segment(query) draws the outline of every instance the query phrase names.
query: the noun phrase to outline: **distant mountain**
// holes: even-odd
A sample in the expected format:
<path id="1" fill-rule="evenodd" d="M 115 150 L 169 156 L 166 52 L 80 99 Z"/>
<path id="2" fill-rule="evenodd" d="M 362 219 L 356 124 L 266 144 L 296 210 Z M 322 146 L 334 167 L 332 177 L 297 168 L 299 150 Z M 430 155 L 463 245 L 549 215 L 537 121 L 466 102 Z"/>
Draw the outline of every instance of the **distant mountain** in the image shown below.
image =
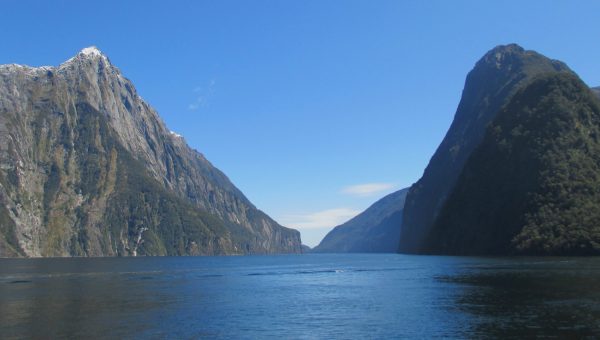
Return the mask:
<path id="1" fill-rule="evenodd" d="M 258 209 L 217 169 L 201 154 L 189 147 L 181 136 L 168 130 L 158 115 L 137 93 L 132 83 L 97 48 L 85 49 L 58 67 L 31 67 L 13 64 L 0 66 L 0 256 L 101 256 L 251 254 L 259 253 L 301 252 L 300 236 L 297 231 L 282 227 Z"/>
<path id="2" fill-rule="evenodd" d="M 422 252 L 440 254 L 473 254 L 600 255 L 600 101 L 578 77 L 570 72 L 551 72 L 537 77 L 514 95 L 506 106 L 501 109 L 487 129 L 483 141 L 472 154 L 422 246 Z"/>
<path id="3" fill-rule="evenodd" d="M 399 240 L 402 221 L 403 208 L 408 188 L 390 194 L 376 202 L 363 212 L 342 225 L 336 227 L 330 232 L 325 237 L 318 246 L 313 249 L 312 252 L 330 253 L 339 252 L 396 252 Z"/>
<path id="4" fill-rule="evenodd" d="M 497 113 L 509 100 L 523 84 L 527 83 L 537 76 L 549 72 L 570 71 L 564 63 L 549 59 L 533 51 L 527 51 L 516 44 L 495 47 L 483 57 L 468 74 L 460 103 L 451 126 L 442 142 L 431 159 L 420 180 L 411 187 L 406 199 L 403 223 L 400 240 L 400 252 L 412 253 L 419 252 L 424 239 L 428 234 L 440 210 L 444 205 L 450 192 L 455 185 L 465 163 L 473 151 L 482 141 L 488 124 L 494 119 Z"/>
<path id="5" fill-rule="evenodd" d="M 600 98 L 600 87 L 594 87 L 596 88 L 591 88 L 592 92 L 598 97 Z"/>

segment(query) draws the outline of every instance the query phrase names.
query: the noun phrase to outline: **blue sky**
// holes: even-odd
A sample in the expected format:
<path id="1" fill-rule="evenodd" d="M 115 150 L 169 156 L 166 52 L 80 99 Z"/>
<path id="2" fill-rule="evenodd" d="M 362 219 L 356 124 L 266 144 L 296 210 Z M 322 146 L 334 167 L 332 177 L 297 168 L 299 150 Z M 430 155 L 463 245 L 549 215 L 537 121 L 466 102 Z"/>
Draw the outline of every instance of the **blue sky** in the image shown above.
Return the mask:
<path id="1" fill-rule="evenodd" d="M 226 174 L 259 207 L 285 226 L 300 229 L 305 243 L 314 247 L 328 230 L 369 206 L 383 195 L 416 182 L 448 128 L 459 100 L 466 74 L 485 52 L 497 45 L 515 42 L 567 63 L 591 86 L 600 85 L 599 1 L 377 1 L 325 0 L 305 1 L 279 0 L 265 1 L 43 1 L 3 0 L 0 17 L 0 63 L 24 63 L 34 66 L 59 64 L 87 46 L 96 45 L 133 81 L 142 97 L 156 108 L 170 128 L 180 134 Z"/>

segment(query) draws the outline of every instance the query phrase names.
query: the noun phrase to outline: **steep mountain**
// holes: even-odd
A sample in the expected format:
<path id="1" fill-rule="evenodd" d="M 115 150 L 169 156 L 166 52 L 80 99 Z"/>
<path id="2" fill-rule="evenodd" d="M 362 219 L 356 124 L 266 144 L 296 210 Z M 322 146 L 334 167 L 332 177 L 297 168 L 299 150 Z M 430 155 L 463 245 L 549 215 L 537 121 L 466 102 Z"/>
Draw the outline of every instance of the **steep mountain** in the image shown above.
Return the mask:
<path id="1" fill-rule="evenodd" d="M 600 101 L 578 77 L 568 72 L 554 72 L 538 77 L 515 94 L 490 125 L 481 144 L 467 161 L 454 189 L 447 200 L 423 246 L 423 252 L 447 254 L 524 254 L 547 255 L 599 255 L 600 249 Z"/>
<path id="2" fill-rule="evenodd" d="M 217 169 L 201 154 L 190 148 L 182 137 L 168 130 L 156 112 L 137 93 L 133 85 L 97 48 L 85 49 L 58 67 L 31 67 L 12 64 L 0 66 L 0 256 L 81 256 L 237 254 L 291 252 L 302 252 L 298 231 L 282 227 L 258 209 Z"/>
<path id="3" fill-rule="evenodd" d="M 376 202 L 363 212 L 342 225 L 336 227 L 330 232 L 325 237 L 318 246 L 313 249 L 312 252 L 330 253 L 353 252 L 396 252 L 400 236 L 400 230 L 402 222 L 403 208 L 408 188 L 406 188 L 388 195 Z"/>
<path id="4" fill-rule="evenodd" d="M 442 142 L 431 159 L 422 176 L 410 189 L 406 199 L 399 251 L 409 253 L 418 252 L 421 244 L 431 227 L 463 168 L 464 164 L 476 146 L 480 144 L 483 138 L 486 126 L 492 121 L 499 110 L 522 85 L 528 82 L 537 75 L 547 72 L 568 71 L 568 67 L 561 62 L 549 59 L 533 51 L 527 51 L 516 44 L 495 47 L 479 60 L 467 76 L 463 93 L 452 124 Z"/>

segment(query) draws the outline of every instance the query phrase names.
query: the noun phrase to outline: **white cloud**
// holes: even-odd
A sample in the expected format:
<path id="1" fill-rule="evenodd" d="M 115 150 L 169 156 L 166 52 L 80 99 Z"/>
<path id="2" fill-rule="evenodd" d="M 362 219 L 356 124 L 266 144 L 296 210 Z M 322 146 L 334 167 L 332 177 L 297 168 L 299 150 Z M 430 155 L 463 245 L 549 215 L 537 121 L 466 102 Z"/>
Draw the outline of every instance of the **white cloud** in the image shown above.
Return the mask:
<path id="1" fill-rule="evenodd" d="M 198 97 L 195 102 L 192 103 L 188 105 L 188 109 L 192 111 L 196 110 L 201 106 L 203 97 Z"/>
<path id="2" fill-rule="evenodd" d="M 393 188 L 396 186 L 392 183 L 366 183 L 364 184 L 354 185 L 343 188 L 341 192 L 345 194 L 362 197 L 371 196 Z"/>
<path id="3" fill-rule="evenodd" d="M 278 220 L 283 225 L 297 229 L 310 229 L 328 227 L 333 227 L 343 223 L 360 213 L 362 211 L 348 208 L 336 208 L 305 214 L 290 215 L 284 216 Z"/>
<path id="4" fill-rule="evenodd" d="M 198 86 L 191 91 L 196 94 L 196 98 L 194 102 L 188 105 L 188 109 L 193 111 L 198 109 L 201 107 L 206 107 L 208 104 L 208 99 L 213 95 L 216 82 L 214 79 L 211 79 L 206 87 Z"/>

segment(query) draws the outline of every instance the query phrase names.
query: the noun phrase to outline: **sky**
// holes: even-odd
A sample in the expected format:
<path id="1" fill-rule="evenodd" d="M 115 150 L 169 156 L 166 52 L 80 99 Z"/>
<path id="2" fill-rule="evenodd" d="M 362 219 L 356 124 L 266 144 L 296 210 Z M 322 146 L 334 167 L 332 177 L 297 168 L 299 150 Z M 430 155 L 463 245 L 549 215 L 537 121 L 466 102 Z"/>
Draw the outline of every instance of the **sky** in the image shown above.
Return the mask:
<path id="1" fill-rule="evenodd" d="M 86 46 L 96 45 L 134 83 L 140 95 L 157 110 L 170 129 L 184 136 L 187 142 L 202 153 L 231 179 L 257 207 L 285 226 L 300 229 L 304 243 L 314 247 L 330 229 L 356 215 L 383 196 L 417 181 L 452 121 L 468 71 L 491 47 L 512 42 L 567 63 L 589 86 L 600 86 L 599 1 L 400 1 L 367 0 L 109 1 L 47 1 L 3 0 L 0 16 L 0 64 L 58 65 Z"/>

